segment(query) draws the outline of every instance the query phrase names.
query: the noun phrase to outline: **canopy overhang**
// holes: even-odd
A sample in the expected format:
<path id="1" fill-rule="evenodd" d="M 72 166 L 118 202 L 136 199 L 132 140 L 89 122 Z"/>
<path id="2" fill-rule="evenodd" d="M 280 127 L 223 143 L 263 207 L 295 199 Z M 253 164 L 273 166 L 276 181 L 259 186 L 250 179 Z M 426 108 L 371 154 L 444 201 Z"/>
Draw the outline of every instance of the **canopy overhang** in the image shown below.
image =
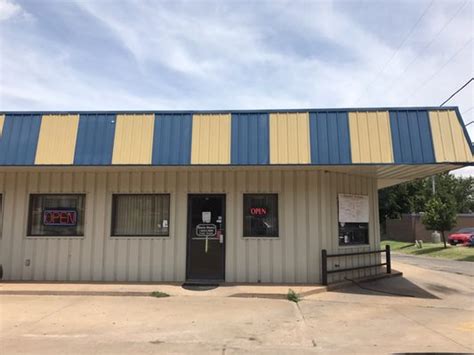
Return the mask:
<path id="1" fill-rule="evenodd" d="M 0 112 L 0 170 L 49 169 L 83 170 L 188 169 L 264 169 L 321 170 L 375 178 L 381 188 L 474 164 L 473 147 L 460 113 L 457 107 L 411 107 L 405 108 L 304 109 L 288 110 L 209 111 L 57 112 Z"/>

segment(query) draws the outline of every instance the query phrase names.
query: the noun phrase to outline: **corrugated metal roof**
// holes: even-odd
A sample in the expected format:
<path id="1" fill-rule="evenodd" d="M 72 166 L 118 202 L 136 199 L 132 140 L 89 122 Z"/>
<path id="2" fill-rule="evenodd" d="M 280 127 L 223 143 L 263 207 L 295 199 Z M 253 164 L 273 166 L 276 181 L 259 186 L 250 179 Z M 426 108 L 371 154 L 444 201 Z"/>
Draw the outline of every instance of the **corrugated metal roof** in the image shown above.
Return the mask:
<path id="1" fill-rule="evenodd" d="M 231 114 L 200 114 L 198 115 L 193 115 L 192 144 L 191 157 L 191 164 L 230 164 L 230 151 L 231 129 Z"/>
<path id="2" fill-rule="evenodd" d="M 0 115 L 0 137 L 2 136 L 3 128 L 5 117 L 5 115 Z"/>
<path id="3" fill-rule="evenodd" d="M 254 110 L 200 113 L 194 112 L 60 112 L 52 113 L 14 112 L 0 113 L 0 166 L 17 165 L 195 165 L 362 165 L 373 164 L 384 165 L 450 163 L 462 165 L 473 164 L 473 150 L 459 112 L 456 108 L 395 108 L 391 109 L 349 109 L 265 111 Z"/>
<path id="4" fill-rule="evenodd" d="M 231 164 L 244 165 L 269 164 L 269 115 L 266 113 L 237 113 L 232 115 L 232 129 Z"/>
<path id="5" fill-rule="evenodd" d="M 19 114 L 6 114 L 5 116 L 2 133 L 0 140 L 0 165 L 34 165 L 36 150 L 38 142 L 38 138 L 41 122 L 41 114 Z"/>
<path id="6" fill-rule="evenodd" d="M 114 143 L 112 159 L 112 164 L 139 164 L 150 165 L 152 161 L 153 133 L 154 131 L 154 115 L 148 114 L 119 114 L 116 119 L 116 123 Z"/>
<path id="7" fill-rule="evenodd" d="M 152 165 L 186 165 L 190 164 L 191 150 L 192 118 L 192 114 L 156 114 L 155 117 Z"/>
<path id="8" fill-rule="evenodd" d="M 350 143 L 348 117 L 347 112 L 311 112 L 310 117 L 311 151 L 312 164 L 351 164 L 351 159 Z"/>
<path id="9" fill-rule="evenodd" d="M 311 157 L 309 125 L 309 113 L 270 113 L 270 164 L 311 164 Z"/>
<path id="10" fill-rule="evenodd" d="M 431 163 L 435 162 L 433 150 L 433 145 L 430 132 L 430 126 L 428 116 L 428 111 L 390 111 L 390 122 L 393 146 L 394 159 L 396 163 Z"/>
<path id="11" fill-rule="evenodd" d="M 82 114 L 80 115 L 74 161 L 74 165 L 110 165 L 112 161 L 112 157 L 115 132 L 116 114 Z"/>
<path id="12" fill-rule="evenodd" d="M 68 165 L 73 164 L 76 144 L 77 132 L 79 120 L 79 115 L 69 115 L 43 115 L 40 128 L 35 160 L 35 165 L 61 164 Z"/>
<path id="13" fill-rule="evenodd" d="M 430 111 L 429 114 L 435 154 L 437 162 L 447 162 L 472 160 L 472 148 L 464 138 L 463 130 L 464 126 L 459 125 L 459 119 L 453 111 L 445 111 L 437 110 L 435 111 Z"/>
<path id="14" fill-rule="evenodd" d="M 388 112 L 386 111 L 377 111 L 375 112 L 349 112 L 349 120 L 352 160 L 353 163 L 373 164 L 382 163 L 393 163 L 393 152 Z"/>

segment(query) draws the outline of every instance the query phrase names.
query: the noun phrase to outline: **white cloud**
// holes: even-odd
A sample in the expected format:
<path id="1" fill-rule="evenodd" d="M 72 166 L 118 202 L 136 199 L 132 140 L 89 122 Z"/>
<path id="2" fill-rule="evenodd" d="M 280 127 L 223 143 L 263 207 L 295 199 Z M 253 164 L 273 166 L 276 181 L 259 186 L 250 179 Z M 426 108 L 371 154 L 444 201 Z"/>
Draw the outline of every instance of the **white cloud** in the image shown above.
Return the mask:
<path id="1" fill-rule="evenodd" d="M 42 31 L 42 21 L 26 26 L 10 26 L 10 31 L 0 33 L 2 47 L 0 109 L 190 109 L 265 108 L 438 105 L 473 74 L 472 43 L 446 66 L 440 68 L 472 34 L 472 5 L 471 1 L 446 25 L 454 13 L 464 2 L 434 2 L 427 15 L 386 68 L 384 66 L 428 3 L 411 2 L 400 10 L 408 8 L 413 13 L 396 15 L 410 18 L 402 28 L 383 21 L 377 24 L 379 29 L 391 33 L 390 41 L 359 19 L 350 11 L 342 12 L 334 2 L 266 2 L 250 3 L 121 1 L 75 1 L 76 9 L 63 10 L 62 2 L 44 2 L 43 6 L 54 8 L 56 18 L 61 19 L 62 11 L 66 20 L 54 24 L 59 33 L 67 25 L 65 33 L 78 32 L 87 18 L 89 24 L 96 24 L 87 30 L 103 40 L 103 48 L 90 47 L 81 49 L 98 56 L 112 44 L 122 46 L 131 57 L 126 67 L 118 68 L 116 78 L 111 78 L 84 65 L 78 67 L 70 51 L 69 34 L 52 39 Z M 472 86 L 454 98 L 449 104 L 459 105 L 462 112 L 472 107 Z M 137 77 L 125 81 L 120 78 L 126 72 L 135 72 Z M 378 21 L 378 15 L 373 13 L 364 17 L 364 21 Z M 474 109 L 464 116 L 466 122 L 473 120 Z M 136 88 L 141 83 L 148 88 L 146 93 Z M 10 1 L 0 0 L 2 4 L 18 5 Z M 474 125 L 470 125 L 470 132 L 474 134 Z M 51 16 L 48 25 L 56 20 Z"/>
<path id="2" fill-rule="evenodd" d="M 22 12 L 21 6 L 9 0 L 0 0 L 0 22 L 3 21 L 8 20 L 8 19 L 13 17 L 18 14 Z"/>
<path id="3" fill-rule="evenodd" d="M 474 176 L 474 167 L 465 167 L 463 168 L 451 171 L 451 175 L 452 174 L 459 177 L 470 177 Z"/>
<path id="4" fill-rule="evenodd" d="M 32 18 L 30 14 L 24 11 L 22 7 L 18 4 L 12 0 L 0 0 L 0 23 L 16 17 L 20 16 L 25 19 L 29 19 L 28 20 Z"/>

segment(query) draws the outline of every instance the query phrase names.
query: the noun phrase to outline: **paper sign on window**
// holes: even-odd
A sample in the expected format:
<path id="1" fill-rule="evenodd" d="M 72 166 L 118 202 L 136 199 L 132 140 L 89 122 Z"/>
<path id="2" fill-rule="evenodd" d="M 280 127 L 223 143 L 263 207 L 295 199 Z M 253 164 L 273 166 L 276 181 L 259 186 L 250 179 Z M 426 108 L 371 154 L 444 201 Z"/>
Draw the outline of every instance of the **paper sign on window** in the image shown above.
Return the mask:
<path id="1" fill-rule="evenodd" d="M 339 222 L 344 223 L 369 223 L 369 199 L 367 195 L 338 194 L 339 206 Z"/>
<path id="2" fill-rule="evenodd" d="M 202 214 L 202 222 L 205 223 L 210 223 L 211 221 L 211 212 L 209 211 L 203 211 Z"/>

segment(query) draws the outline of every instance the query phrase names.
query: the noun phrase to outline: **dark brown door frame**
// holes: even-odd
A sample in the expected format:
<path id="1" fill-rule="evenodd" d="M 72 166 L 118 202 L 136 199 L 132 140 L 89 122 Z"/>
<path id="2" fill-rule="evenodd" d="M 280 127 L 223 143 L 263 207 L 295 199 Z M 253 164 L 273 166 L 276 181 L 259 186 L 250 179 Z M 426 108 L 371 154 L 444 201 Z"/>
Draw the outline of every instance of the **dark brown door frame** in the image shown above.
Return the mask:
<path id="1" fill-rule="evenodd" d="M 222 279 L 216 279 L 216 281 L 225 281 L 226 257 L 226 241 L 227 237 L 226 218 L 226 193 L 188 193 L 187 202 L 187 221 L 186 244 L 186 280 L 195 280 L 189 278 L 190 270 L 190 250 L 191 246 L 190 239 L 190 235 L 192 222 L 192 218 L 190 201 L 192 197 L 218 197 L 222 198 L 223 202 L 222 207 L 223 225 L 224 235 L 223 244 L 222 263 L 223 267 L 222 272 Z M 204 281 L 214 281 L 211 279 L 207 280 L 201 280 Z"/>

